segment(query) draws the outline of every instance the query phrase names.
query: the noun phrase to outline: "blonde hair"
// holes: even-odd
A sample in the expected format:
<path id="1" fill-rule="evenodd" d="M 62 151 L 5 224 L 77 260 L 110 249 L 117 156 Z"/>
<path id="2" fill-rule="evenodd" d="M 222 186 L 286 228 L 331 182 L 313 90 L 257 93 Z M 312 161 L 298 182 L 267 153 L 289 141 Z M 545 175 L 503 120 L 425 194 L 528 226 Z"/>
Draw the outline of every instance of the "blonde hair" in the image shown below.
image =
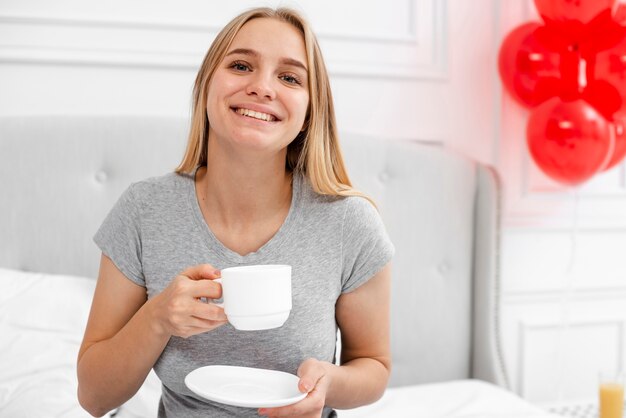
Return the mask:
<path id="1" fill-rule="evenodd" d="M 315 192 L 326 195 L 345 196 L 355 195 L 369 198 L 353 188 L 347 173 L 339 144 L 332 96 L 329 79 L 320 48 L 310 26 L 303 17 L 290 8 L 255 8 L 238 15 L 223 28 L 214 40 L 205 57 L 196 78 L 193 93 L 193 104 L 191 124 L 186 151 L 181 163 L 176 169 L 177 174 L 192 173 L 196 167 L 207 163 L 207 147 L 209 124 L 206 112 L 208 87 L 214 73 L 226 54 L 234 38 L 246 22 L 258 18 L 271 18 L 291 24 L 301 33 L 304 39 L 308 72 L 308 85 L 310 102 L 303 129 L 289 145 L 287 151 L 286 170 L 301 172 L 305 174 Z"/>

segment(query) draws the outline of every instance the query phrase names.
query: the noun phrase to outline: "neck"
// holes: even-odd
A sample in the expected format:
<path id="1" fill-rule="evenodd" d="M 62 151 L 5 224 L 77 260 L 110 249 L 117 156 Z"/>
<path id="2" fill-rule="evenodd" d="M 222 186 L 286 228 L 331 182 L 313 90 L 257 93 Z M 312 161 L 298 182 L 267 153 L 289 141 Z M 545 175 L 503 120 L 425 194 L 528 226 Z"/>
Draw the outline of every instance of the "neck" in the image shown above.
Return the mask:
<path id="1" fill-rule="evenodd" d="M 285 156 L 265 160 L 254 156 L 247 159 L 241 155 L 237 155 L 237 159 L 229 158 L 219 152 L 209 153 L 207 166 L 199 169 L 196 178 L 196 182 L 199 201 L 212 221 L 225 226 L 249 225 L 259 222 L 264 222 L 277 216 L 285 216 L 289 209 L 291 201 L 292 189 L 291 185 L 292 175 L 285 170 Z"/>

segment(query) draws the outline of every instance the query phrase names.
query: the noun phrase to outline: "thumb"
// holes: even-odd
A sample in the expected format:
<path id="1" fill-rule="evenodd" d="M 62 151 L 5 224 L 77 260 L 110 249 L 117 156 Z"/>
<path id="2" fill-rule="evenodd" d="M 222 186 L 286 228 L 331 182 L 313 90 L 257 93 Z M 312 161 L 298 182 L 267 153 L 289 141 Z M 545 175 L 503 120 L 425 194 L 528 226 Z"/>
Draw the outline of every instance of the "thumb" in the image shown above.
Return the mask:
<path id="1" fill-rule="evenodd" d="M 323 365 L 323 363 L 315 359 L 310 358 L 303 362 L 298 369 L 297 374 L 300 378 L 298 386 L 299 390 L 303 393 L 311 392 L 316 386 L 319 380 L 325 375 L 326 371 Z"/>

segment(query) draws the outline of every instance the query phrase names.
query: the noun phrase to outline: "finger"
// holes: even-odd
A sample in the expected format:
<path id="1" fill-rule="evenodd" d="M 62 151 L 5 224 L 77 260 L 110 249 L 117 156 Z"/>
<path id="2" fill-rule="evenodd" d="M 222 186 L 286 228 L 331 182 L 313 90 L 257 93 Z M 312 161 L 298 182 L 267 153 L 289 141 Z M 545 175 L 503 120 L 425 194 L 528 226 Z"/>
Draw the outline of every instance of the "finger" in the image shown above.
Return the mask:
<path id="1" fill-rule="evenodd" d="M 189 322 L 187 326 L 189 328 L 197 328 L 202 332 L 216 328 L 227 323 L 227 320 L 212 320 L 201 318 L 192 317 Z"/>
<path id="2" fill-rule="evenodd" d="M 200 320 L 194 325 L 182 326 L 176 334 L 181 337 L 186 338 L 212 330 L 222 326 L 227 323 L 227 321 L 223 322 L 213 321 L 204 321 Z"/>
<path id="3" fill-rule="evenodd" d="M 200 329 L 204 331 L 215 328 L 216 326 L 221 325 L 227 323 L 227 321 L 215 320 L 203 319 L 205 318 L 190 317 L 184 326 L 181 326 L 181 329 L 195 328 Z"/>
<path id="4" fill-rule="evenodd" d="M 321 373 L 321 377 L 317 379 L 316 384 L 308 393 L 304 399 L 294 404 L 275 408 L 260 408 L 257 413 L 271 417 L 315 416 L 319 417 L 323 409 L 329 384 L 329 380 L 325 373 L 324 362 L 311 358 L 301 363 L 297 373 L 301 376 L 307 376 L 314 379 L 314 376 Z"/>
<path id="5" fill-rule="evenodd" d="M 188 268 L 180 274 L 193 280 L 214 279 L 220 277 L 220 271 L 211 265 L 209 264 L 202 264 L 194 266 Z"/>
<path id="6" fill-rule="evenodd" d="M 227 321 L 227 317 L 225 313 L 223 308 L 214 304 L 197 303 L 192 310 L 192 316 L 198 318 L 206 320 L 217 321 Z"/>
<path id="7" fill-rule="evenodd" d="M 211 280 L 198 280 L 190 282 L 190 292 L 193 297 L 198 298 L 205 297 L 211 299 L 218 299 L 222 297 L 222 287 L 220 283 L 215 282 Z"/>
<path id="8" fill-rule="evenodd" d="M 309 408 L 305 406 L 304 408 L 300 407 L 288 406 L 283 407 L 269 408 L 263 408 L 258 410 L 258 415 L 266 416 L 271 418 L 292 417 L 302 416 L 307 413 Z"/>
<path id="9" fill-rule="evenodd" d="M 321 362 L 315 359 L 308 359 L 301 363 L 298 369 L 297 374 L 300 378 L 298 386 L 299 390 L 303 393 L 311 392 L 315 387 L 320 379 L 324 376 L 326 371 Z"/>
<path id="10" fill-rule="evenodd" d="M 312 391 L 306 398 L 294 404 L 282 407 L 270 408 L 262 408 L 257 411 L 261 415 L 275 418 L 282 417 L 292 417 L 315 416 L 319 417 L 324 406 L 324 400 L 322 394 L 315 394 Z"/>

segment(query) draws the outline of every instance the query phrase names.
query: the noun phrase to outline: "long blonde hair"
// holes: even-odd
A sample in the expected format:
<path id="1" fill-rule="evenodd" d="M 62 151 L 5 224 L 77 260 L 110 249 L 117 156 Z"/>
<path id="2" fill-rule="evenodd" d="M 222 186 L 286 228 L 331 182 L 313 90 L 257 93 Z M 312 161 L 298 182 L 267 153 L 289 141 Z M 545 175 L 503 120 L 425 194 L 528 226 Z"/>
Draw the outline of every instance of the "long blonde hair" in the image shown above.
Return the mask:
<path id="1" fill-rule="evenodd" d="M 208 87 L 214 73 L 226 54 L 234 38 L 246 22 L 258 18 L 271 18 L 291 24 L 301 33 L 304 39 L 308 69 L 308 85 L 310 101 L 303 129 L 288 146 L 286 162 L 286 170 L 301 172 L 305 174 L 315 192 L 326 195 L 346 196 L 353 195 L 367 197 L 353 188 L 347 173 L 339 143 L 333 102 L 329 78 L 317 40 L 310 26 L 305 19 L 294 10 L 287 8 L 255 8 L 238 15 L 223 28 L 214 40 L 205 57 L 196 78 L 193 93 L 193 110 L 187 147 L 182 161 L 176 169 L 177 173 L 192 173 L 196 166 L 207 164 L 207 155 L 209 124 L 206 112 Z"/>

